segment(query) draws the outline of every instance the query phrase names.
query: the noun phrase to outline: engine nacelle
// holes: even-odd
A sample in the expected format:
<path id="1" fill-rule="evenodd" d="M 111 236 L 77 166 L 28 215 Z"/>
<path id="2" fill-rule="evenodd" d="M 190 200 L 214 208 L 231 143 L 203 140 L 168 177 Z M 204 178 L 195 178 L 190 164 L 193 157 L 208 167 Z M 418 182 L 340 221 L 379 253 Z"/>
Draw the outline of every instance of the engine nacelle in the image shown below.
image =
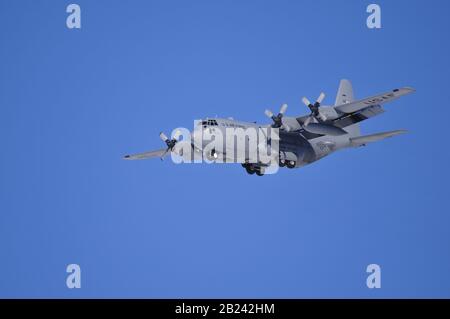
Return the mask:
<path id="1" fill-rule="evenodd" d="M 339 116 L 334 107 L 321 107 L 319 110 L 320 116 L 322 119 L 322 120 L 326 121 L 333 120 L 339 117 Z"/>

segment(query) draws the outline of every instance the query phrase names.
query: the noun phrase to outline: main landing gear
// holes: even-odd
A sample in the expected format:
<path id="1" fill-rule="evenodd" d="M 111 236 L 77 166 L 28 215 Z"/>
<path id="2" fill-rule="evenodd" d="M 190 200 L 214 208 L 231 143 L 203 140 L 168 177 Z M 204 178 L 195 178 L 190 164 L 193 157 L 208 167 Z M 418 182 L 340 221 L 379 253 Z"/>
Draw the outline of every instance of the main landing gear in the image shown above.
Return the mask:
<path id="1" fill-rule="evenodd" d="M 285 167 L 286 165 L 286 167 L 291 169 L 296 167 L 296 162 L 292 160 L 288 160 L 280 159 L 279 166 L 281 167 Z"/>
<path id="2" fill-rule="evenodd" d="M 264 167 L 256 166 L 255 166 L 251 164 L 242 164 L 242 165 L 246 170 L 247 173 L 251 175 L 255 174 L 258 176 L 263 176 L 264 174 Z"/>
<path id="3" fill-rule="evenodd" d="M 258 176 L 263 176 L 265 173 L 265 167 L 257 166 L 247 163 L 243 163 L 242 165 L 245 169 L 248 174 L 252 175 L 256 174 Z M 296 161 L 290 160 L 280 160 L 279 166 L 282 167 L 286 167 L 290 169 L 292 169 L 296 167 Z"/>

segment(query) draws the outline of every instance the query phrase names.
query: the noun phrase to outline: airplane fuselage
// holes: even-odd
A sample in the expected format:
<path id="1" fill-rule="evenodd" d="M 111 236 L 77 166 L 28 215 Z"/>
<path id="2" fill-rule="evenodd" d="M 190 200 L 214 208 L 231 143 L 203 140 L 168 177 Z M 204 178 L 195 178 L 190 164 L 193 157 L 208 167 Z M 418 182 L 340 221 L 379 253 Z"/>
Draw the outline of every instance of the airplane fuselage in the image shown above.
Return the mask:
<path id="1" fill-rule="evenodd" d="M 318 136 L 313 138 L 307 137 L 299 131 L 289 132 L 280 129 L 279 134 L 279 158 L 281 166 L 286 166 L 290 168 L 295 168 L 304 166 L 324 157 L 340 149 L 351 146 L 350 141 L 351 133 L 338 136 Z M 268 128 L 270 126 L 249 122 L 238 121 L 231 119 L 214 118 L 201 121 L 192 132 L 192 136 L 206 132 L 214 134 L 219 133 L 224 136 L 227 134 L 227 129 L 241 129 L 245 130 L 249 128 L 260 129 Z M 209 140 L 201 139 L 195 140 L 194 138 L 192 143 L 195 150 L 201 152 L 208 151 Z M 235 154 L 240 151 L 244 154 L 250 152 L 248 144 L 243 143 L 240 145 L 234 145 L 235 149 L 231 153 Z M 227 151 L 231 150 L 225 146 L 223 150 L 217 152 L 227 157 Z M 246 159 L 241 159 L 236 161 L 245 164 Z M 258 166 L 257 162 L 249 165 Z M 236 147 L 243 147 L 247 149 L 237 149 Z M 209 154 L 211 159 L 213 159 L 213 154 Z"/>

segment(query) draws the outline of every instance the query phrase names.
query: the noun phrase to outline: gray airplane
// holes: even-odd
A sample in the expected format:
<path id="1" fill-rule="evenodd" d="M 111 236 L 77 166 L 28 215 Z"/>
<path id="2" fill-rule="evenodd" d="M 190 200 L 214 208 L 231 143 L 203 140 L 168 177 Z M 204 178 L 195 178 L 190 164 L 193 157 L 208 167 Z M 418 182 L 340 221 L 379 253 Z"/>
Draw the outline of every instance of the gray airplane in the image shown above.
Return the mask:
<path id="1" fill-rule="evenodd" d="M 321 106 L 326 94 L 321 93 L 315 102 L 311 103 L 306 97 L 301 100 L 309 109 L 311 113 L 298 117 L 289 117 L 284 115 L 287 109 L 287 105 L 283 104 L 278 114 L 273 114 L 270 110 L 266 110 L 265 114 L 272 119 L 272 124 L 265 125 L 220 118 L 209 118 L 198 122 L 191 136 L 205 130 L 220 130 L 225 133 L 226 128 L 259 128 L 270 127 L 279 129 L 279 153 L 277 159 L 279 167 L 296 168 L 301 167 L 316 161 L 338 150 L 346 148 L 364 146 L 368 143 L 381 140 L 407 132 L 403 130 L 397 130 L 361 136 L 359 123 L 384 112 L 382 105 L 407 94 L 414 92 L 414 89 L 407 87 L 400 88 L 360 100 L 355 100 L 351 83 L 343 78 L 340 83 L 334 106 Z M 131 155 L 126 155 L 123 159 L 132 160 L 155 158 L 162 158 L 172 152 L 177 153 L 178 135 L 176 131 L 173 138 L 169 139 L 163 132 L 159 136 L 166 144 L 166 148 L 158 150 Z M 231 162 L 238 162 L 245 168 L 248 174 L 264 175 L 268 165 L 261 162 L 249 162 L 246 157 L 238 159 L 233 157 Z M 220 156 L 227 158 L 227 147 L 220 150 L 213 149 L 207 151 L 206 157 L 212 161 Z M 192 138 L 189 142 L 194 152 L 204 154 L 206 142 L 197 142 Z M 233 155 L 239 150 L 234 149 Z"/>

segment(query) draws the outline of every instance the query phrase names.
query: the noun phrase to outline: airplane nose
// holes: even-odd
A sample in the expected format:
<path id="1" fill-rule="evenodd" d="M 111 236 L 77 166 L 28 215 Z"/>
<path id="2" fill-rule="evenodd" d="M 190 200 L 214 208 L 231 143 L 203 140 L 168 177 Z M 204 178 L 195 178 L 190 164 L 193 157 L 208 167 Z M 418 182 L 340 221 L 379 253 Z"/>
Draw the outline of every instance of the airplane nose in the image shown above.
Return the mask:
<path id="1" fill-rule="evenodd" d="M 201 128 L 197 127 L 191 132 L 191 136 L 195 139 L 201 137 L 202 133 L 202 132 Z"/>
<path id="2" fill-rule="evenodd" d="M 201 145 L 202 137 L 202 129 L 201 127 L 197 127 L 192 131 L 191 135 L 193 144 L 197 147 L 199 147 Z"/>

